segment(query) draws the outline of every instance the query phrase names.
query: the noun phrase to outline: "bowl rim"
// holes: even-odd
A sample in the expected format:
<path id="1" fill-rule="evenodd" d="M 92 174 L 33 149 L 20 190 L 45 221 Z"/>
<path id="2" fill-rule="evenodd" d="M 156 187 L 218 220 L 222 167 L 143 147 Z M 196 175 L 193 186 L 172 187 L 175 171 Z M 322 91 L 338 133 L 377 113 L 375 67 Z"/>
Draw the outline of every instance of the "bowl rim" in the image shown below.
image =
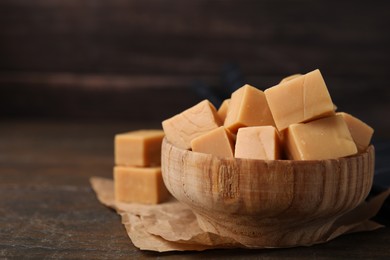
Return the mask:
<path id="1" fill-rule="evenodd" d="M 196 152 L 178 147 L 172 144 L 165 136 L 163 140 L 162 146 L 167 145 L 183 153 L 187 153 L 195 155 L 204 157 L 205 159 L 209 159 L 221 161 L 233 161 L 237 162 L 256 163 L 260 163 L 260 162 L 269 164 L 270 163 L 283 163 L 291 165 L 292 163 L 297 164 L 310 164 L 323 163 L 329 161 L 336 161 L 352 159 L 362 157 L 367 155 L 372 152 L 375 156 L 375 148 L 373 144 L 369 145 L 364 152 L 358 152 L 355 154 L 347 156 L 335 158 L 326 159 L 318 160 L 300 160 L 282 159 L 270 160 L 258 159 L 246 158 L 224 157 L 218 156 L 211 154 Z"/>

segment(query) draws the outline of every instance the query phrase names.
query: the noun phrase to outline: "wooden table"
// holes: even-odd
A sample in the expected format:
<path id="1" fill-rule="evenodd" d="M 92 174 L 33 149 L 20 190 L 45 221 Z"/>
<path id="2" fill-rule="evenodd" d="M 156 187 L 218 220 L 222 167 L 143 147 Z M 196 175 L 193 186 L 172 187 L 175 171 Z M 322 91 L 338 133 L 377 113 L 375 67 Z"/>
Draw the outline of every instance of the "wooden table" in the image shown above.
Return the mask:
<path id="1" fill-rule="evenodd" d="M 160 122 L 130 122 L 126 123 L 104 122 L 83 122 L 27 121 L 2 121 L 0 125 L 0 258 L 19 258 L 30 257 L 37 258 L 110 259 L 139 257 L 143 258 L 165 256 L 176 258 L 213 257 L 262 258 L 272 259 L 291 258 L 370 258 L 383 258 L 390 257 L 389 243 L 390 239 L 390 228 L 385 228 L 371 232 L 346 235 L 325 244 L 308 247 L 302 247 L 286 249 L 248 250 L 212 250 L 201 252 L 182 252 L 166 253 L 144 252 L 134 247 L 127 235 L 118 215 L 98 202 L 89 184 L 89 177 L 94 176 L 111 177 L 113 164 L 113 137 L 115 133 L 134 129 L 160 127 Z M 382 223 L 390 224 L 390 220 L 382 219 Z"/>

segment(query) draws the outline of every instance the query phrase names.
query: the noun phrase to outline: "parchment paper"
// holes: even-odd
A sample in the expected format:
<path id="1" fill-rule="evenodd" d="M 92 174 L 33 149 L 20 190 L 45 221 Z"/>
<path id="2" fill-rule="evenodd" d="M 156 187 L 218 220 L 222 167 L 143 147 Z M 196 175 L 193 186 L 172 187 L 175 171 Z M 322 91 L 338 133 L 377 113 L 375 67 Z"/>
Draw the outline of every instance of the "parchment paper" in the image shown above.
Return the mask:
<path id="1" fill-rule="evenodd" d="M 179 202 L 173 198 L 169 201 L 158 205 L 147 205 L 116 202 L 114 196 L 114 186 L 112 180 L 98 177 L 92 177 L 90 181 L 99 201 L 104 205 L 115 210 L 122 217 L 122 221 L 133 244 L 142 250 L 150 250 L 160 252 L 194 250 L 199 251 L 208 249 L 223 248 L 245 248 L 246 246 L 230 238 L 224 237 L 202 230 L 199 226 L 195 215 L 189 207 Z M 315 241 L 316 244 L 326 242 L 347 233 L 375 230 L 383 226 L 371 220 L 379 211 L 383 203 L 390 194 L 390 189 L 363 203 L 353 210 L 343 215 L 335 221 L 331 229 L 321 241 Z"/>

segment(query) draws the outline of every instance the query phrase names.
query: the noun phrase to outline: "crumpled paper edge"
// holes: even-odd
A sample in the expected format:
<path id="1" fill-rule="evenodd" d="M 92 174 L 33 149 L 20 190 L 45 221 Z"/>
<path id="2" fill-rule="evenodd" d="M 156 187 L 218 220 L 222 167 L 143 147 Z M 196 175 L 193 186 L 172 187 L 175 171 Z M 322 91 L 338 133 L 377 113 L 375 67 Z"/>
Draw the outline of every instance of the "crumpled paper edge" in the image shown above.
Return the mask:
<path id="1" fill-rule="evenodd" d="M 247 247 L 230 238 L 219 236 L 219 235 L 201 230 L 197 222 L 196 217 L 189 207 L 179 202 L 173 198 L 167 202 L 156 205 L 146 205 L 131 203 L 116 202 L 114 196 L 114 187 L 112 179 L 93 177 L 90 180 L 91 185 L 100 203 L 115 210 L 121 216 L 122 222 L 126 229 L 127 233 L 134 245 L 142 250 L 146 250 L 162 252 L 175 251 L 201 251 L 209 249 L 226 248 L 247 248 Z M 324 243 L 344 234 L 366 231 L 371 231 L 385 226 L 369 220 L 378 213 L 383 203 L 390 194 L 390 189 L 389 189 L 370 200 L 364 202 L 354 209 L 338 218 L 333 224 L 329 232 L 324 236 L 326 239 L 314 242 L 313 244 Z M 270 248 L 268 247 L 255 247 L 258 248 Z"/>

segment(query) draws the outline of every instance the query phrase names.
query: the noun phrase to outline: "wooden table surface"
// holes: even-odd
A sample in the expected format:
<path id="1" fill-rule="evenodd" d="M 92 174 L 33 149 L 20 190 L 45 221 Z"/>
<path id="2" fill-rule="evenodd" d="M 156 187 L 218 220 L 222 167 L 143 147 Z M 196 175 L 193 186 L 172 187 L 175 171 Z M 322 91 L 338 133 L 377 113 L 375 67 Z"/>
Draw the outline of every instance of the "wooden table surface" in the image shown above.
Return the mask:
<path id="1" fill-rule="evenodd" d="M 270 259 L 293 258 L 320 259 L 337 258 L 383 258 L 390 257 L 390 228 L 385 228 L 371 232 L 345 235 L 328 243 L 314 246 L 285 249 L 250 250 L 212 250 L 201 252 L 180 252 L 166 253 L 144 252 L 134 247 L 127 235 L 118 215 L 98 202 L 88 180 L 92 176 L 111 177 L 113 164 L 113 137 L 115 133 L 142 128 L 153 128 L 160 127 L 159 122 L 130 122 L 126 123 L 104 122 L 66 122 L 44 121 L 3 121 L 0 125 L 0 258 L 13 258 L 18 259 L 28 257 L 41 259 L 45 258 L 100 259 L 167 257 L 176 258 L 196 258 L 200 257 L 217 258 L 263 258 Z M 383 218 L 382 223 L 390 224 L 389 219 Z M 376 154 L 383 159 L 383 154 Z"/>

